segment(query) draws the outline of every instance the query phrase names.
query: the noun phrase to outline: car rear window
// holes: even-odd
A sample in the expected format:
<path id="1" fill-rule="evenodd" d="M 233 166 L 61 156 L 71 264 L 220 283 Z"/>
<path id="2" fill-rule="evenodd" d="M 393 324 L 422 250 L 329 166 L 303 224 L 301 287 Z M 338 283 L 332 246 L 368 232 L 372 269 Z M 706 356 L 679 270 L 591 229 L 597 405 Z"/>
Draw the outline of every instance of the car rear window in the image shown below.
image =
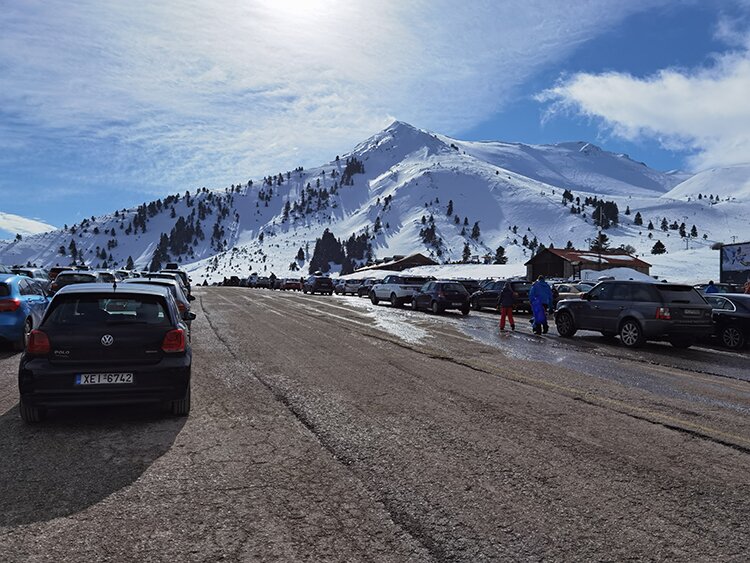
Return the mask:
<path id="1" fill-rule="evenodd" d="M 524 282 L 522 283 L 512 283 L 513 290 L 517 292 L 520 291 L 524 291 L 528 292 L 531 288 L 531 284 L 529 283 Z"/>
<path id="2" fill-rule="evenodd" d="M 462 284 L 458 283 L 447 283 L 442 285 L 443 291 L 452 291 L 462 293 L 468 293 L 466 289 Z"/>
<path id="3" fill-rule="evenodd" d="M 101 272 L 100 275 L 103 282 L 110 283 L 115 282 L 116 280 L 115 276 L 111 273 L 107 272 Z"/>
<path id="4" fill-rule="evenodd" d="M 156 326 L 169 326 L 171 323 L 162 299 L 154 295 L 120 295 L 116 297 L 91 295 L 68 295 L 54 300 L 44 325 L 58 326 L 100 324 L 144 324 Z"/>
<path id="5" fill-rule="evenodd" d="M 2 283 L 1 285 L 0 283 L 0 297 L 7 297 L 11 295 L 11 291 L 9 286 L 6 284 Z"/>
<path id="6" fill-rule="evenodd" d="M 75 273 L 71 274 L 65 273 L 60 273 L 57 278 L 56 281 L 61 284 L 84 283 L 96 282 L 96 276 L 89 274 L 83 274 Z"/>
<path id="7" fill-rule="evenodd" d="M 656 288 L 665 303 L 684 304 L 706 304 L 706 302 L 702 296 L 691 286 L 663 286 L 655 285 Z"/>
<path id="8" fill-rule="evenodd" d="M 410 285 L 422 285 L 428 281 L 430 280 L 428 278 L 418 277 L 408 277 L 403 279 L 403 283 Z"/>

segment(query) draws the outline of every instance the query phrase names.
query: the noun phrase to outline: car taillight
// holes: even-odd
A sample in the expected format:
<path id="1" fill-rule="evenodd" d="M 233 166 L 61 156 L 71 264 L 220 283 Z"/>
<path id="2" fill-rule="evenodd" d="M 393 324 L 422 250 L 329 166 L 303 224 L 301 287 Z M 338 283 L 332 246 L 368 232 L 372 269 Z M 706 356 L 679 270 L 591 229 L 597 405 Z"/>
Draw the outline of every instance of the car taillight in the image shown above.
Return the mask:
<path id="1" fill-rule="evenodd" d="M 27 353 L 33 355 L 47 355 L 50 351 L 50 344 L 47 334 L 39 330 L 33 330 L 31 331 L 26 351 Z"/>
<path id="2" fill-rule="evenodd" d="M 59 285 L 57 282 L 53 282 L 50 287 L 51 291 L 55 292 L 56 291 L 59 289 Z"/>
<path id="3" fill-rule="evenodd" d="M 661 320 L 671 320 L 671 316 L 669 308 L 665 307 L 660 307 L 656 309 L 656 314 L 655 318 Z"/>
<path id="4" fill-rule="evenodd" d="M 445 298 L 445 293 L 442 291 L 438 291 L 437 296 L 441 298 Z"/>
<path id="5" fill-rule="evenodd" d="M 15 312 L 20 306 L 22 302 L 18 299 L 4 299 L 0 301 L 0 312 Z"/>
<path id="6" fill-rule="evenodd" d="M 177 305 L 180 312 L 180 313 L 184 313 L 187 309 L 185 304 L 181 302 L 178 302 Z"/>
<path id="7" fill-rule="evenodd" d="M 162 350 L 167 353 L 185 352 L 185 332 L 181 329 L 175 329 L 166 333 L 162 345 Z"/>

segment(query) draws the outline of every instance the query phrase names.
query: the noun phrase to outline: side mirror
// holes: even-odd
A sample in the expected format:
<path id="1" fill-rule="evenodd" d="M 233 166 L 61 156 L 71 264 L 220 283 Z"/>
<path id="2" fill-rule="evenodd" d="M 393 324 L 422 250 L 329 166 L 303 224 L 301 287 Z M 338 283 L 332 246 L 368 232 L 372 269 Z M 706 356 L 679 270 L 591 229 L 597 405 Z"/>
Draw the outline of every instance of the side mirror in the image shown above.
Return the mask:
<path id="1" fill-rule="evenodd" d="M 186 298 L 188 298 L 188 300 L 192 302 L 193 301 L 197 298 L 194 297 L 196 296 L 190 295 Z"/>
<path id="2" fill-rule="evenodd" d="M 586 292 L 581 295 L 582 300 L 583 299 L 589 301 L 591 301 L 592 297 L 590 293 Z"/>
<path id="3" fill-rule="evenodd" d="M 194 320 L 198 317 L 197 316 L 195 313 L 191 312 L 185 312 L 183 315 L 183 320 L 190 321 Z"/>

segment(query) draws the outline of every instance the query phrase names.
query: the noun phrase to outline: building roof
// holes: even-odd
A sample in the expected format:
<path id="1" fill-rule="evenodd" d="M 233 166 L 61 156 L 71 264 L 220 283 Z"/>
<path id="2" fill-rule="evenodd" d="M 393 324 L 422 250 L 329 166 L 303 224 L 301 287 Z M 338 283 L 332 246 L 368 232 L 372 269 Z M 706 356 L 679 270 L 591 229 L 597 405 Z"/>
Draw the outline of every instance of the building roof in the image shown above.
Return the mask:
<path id="1" fill-rule="evenodd" d="M 583 265 L 588 264 L 601 264 L 610 267 L 650 267 L 651 264 L 631 255 L 621 251 L 609 250 L 604 250 L 600 253 L 588 250 L 546 248 L 542 252 L 538 253 L 524 264 L 527 265 L 534 262 L 537 257 L 541 256 L 544 251 L 550 252 L 560 257 L 569 262 L 579 262 Z"/>
<path id="2" fill-rule="evenodd" d="M 372 270 L 386 270 L 399 271 L 416 266 L 431 265 L 437 265 L 438 263 L 431 259 L 419 253 L 416 253 L 399 259 L 361 268 L 355 271 L 358 272 Z"/>

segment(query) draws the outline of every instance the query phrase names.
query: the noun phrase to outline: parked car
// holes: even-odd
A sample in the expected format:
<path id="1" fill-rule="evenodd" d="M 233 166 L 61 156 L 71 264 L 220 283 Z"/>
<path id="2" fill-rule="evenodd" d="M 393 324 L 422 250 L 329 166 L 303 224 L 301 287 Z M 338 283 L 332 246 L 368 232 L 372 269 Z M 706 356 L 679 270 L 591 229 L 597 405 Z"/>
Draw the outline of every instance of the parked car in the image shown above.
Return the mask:
<path id="1" fill-rule="evenodd" d="M 176 416 L 186 416 L 190 409 L 191 350 L 186 326 L 180 317 L 176 304 L 166 288 L 140 284 L 124 284 L 114 287 L 110 284 L 75 284 L 61 289 L 53 298 L 40 325 L 31 332 L 27 348 L 21 358 L 18 379 L 20 397 L 19 408 L 22 419 L 27 422 L 37 422 L 43 418 L 48 408 L 67 406 L 102 405 L 157 402 L 168 408 Z"/>
<path id="2" fill-rule="evenodd" d="M 66 270 L 59 273 L 55 279 L 50 285 L 50 292 L 54 293 L 66 286 L 74 284 L 85 283 L 111 283 L 112 279 L 98 271 L 70 270 Z"/>
<path id="3" fill-rule="evenodd" d="M 373 304 L 377 305 L 381 300 L 390 302 L 393 307 L 399 307 L 407 303 L 411 303 L 415 292 L 421 288 L 425 283 L 432 280 L 432 278 L 414 276 L 392 275 L 387 275 L 381 283 L 375 284 L 371 287 L 369 295 Z"/>
<path id="4" fill-rule="evenodd" d="M 45 290 L 49 290 L 50 284 L 50 278 L 49 273 L 47 270 L 39 268 L 23 268 L 15 267 L 11 269 L 13 273 L 37 280 L 45 285 Z"/>
<path id="5" fill-rule="evenodd" d="M 464 285 L 456 281 L 442 280 L 427 282 L 418 290 L 414 294 L 411 304 L 413 310 L 429 310 L 436 314 L 438 314 L 450 309 L 455 309 L 460 310 L 463 315 L 468 315 L 470 311 L 469 298 L 469 294 Z"/>
<path id="6" fill-rule="evenodd" d="M 40 324 L 49 300 L 42 284 L 36 280 L 14 274 L 0 274 L 0 339 L 10 343 L 17 350 L 21 350 L 25 347 L 32 329 Z"/>
<path id="7" fill-rule="evenodd" d="M 191 301 L 195 300 L 194 296 L 185 294 L 180 283 L 175 280 L 159 278 L 129 278 L 121 282 L 124 284 L 131 284 L 136 283 L 152 285 L 168 288 L 177 305 L 179 311 L 182 318 L 189 326 L 191 321 L 194 316 L 191 310 Z"/>
<path id="8" fill-rule="evenodd" d="M 725 283 L 721 283 L 715 282 L 714 285 L 717 289 L 719 293 L 731 293 L 740 291 L 738 287 L 733 284 Z M 701 293 L 705 293 L 705 289 L 708 287 L 709 283 L 695 284 L 694 287 Z"/>
<path id="9" fill-rule="evenodd" d="M 514 310 L 523 310 L 530 311 L 530 306 L 528 294 L 531 287 L 531 283 L 524 280 L 496 280 L 485 284 L 479 291 L 473 293 L 470 298 L 471 307 L 476 310 L 480 310 L 485 307 L 497 309 L 499 297 L 501 291 L 507 281 L 509 281 L 516 296 L 515 300 Z"/>
<path id="10" fill-rule="evenodd" d="M 283 278 L 281 281 L 280 288 L 278 289 L 285 290 L 293 290 L 300 291 L 302 288 L 302 283 L 300 279 L 294 278 Z"/>
<path id="11" fill-rule="evenodd" d="M 184 293 L 187 295 L 191 294 L 189 287 L 185 285 L 182 275 L 178 271 L 168 270 L 163 270 L 159 272 L 152 272 L 146 273 L 143 277 L 147 279 L 171 279 L 176 281 L 181 284 Z M 239 286 L 239 278 L 236 276 L 230 276 L 230 283 L 224 285 Z"/>
<path id="12" fill-rule="evenodd" d="M 342 294 L 344 295 L 349 294 L 356 295 L 359 288 L 361 284 L 361 280 L 342 279 L 339 284 L 335 288 L 335 292 L 338 294 Z"/>
<path id="13" fill-rule="evenodd" d="M 598 331 L 608 338 L 618 335 L 625 346 L 632 347 L 640 346 L 647 340 L 667 340 L 675 347 L 688 348 L 699 338 L 710 335 L 713 331 L 711 307 L 699 292 L 691 286 L 665 283 L 630 281 L 603 281 L 579 297 L 560 301 L 555 316 L 558 334 L 564 337 L 571 337 L 580 329 Z"/>
<path id="14" fill-rule="evenodd" d="M 175 273 L 180 276 L 182 281 L 183 285 L 187 291 L 187 295 L 191 295 L 191 280 L 186 271 L 179 269 L 175 263 L 168 263 L 166 268 L 160 271 L 160 273 Z"/>
<path id="15" fill-rule="evenodd" d="M 271 288 L 271 285 L 270 278 L 266 276 L 259 276 L 254 287 L 259 288 Z"/>
<path id="16" fill-rule="evenodd" d="M 366 278 L 361 280 L 360 279 L 360 284 L 357 289 L 357 295 L 360 297 L 368 297 L 371 287 L 377 283 L 381 283 L 382 280 L 377 278 Z"/>
<path id="17" fill-rule="evenodd" d="M 303 285 L 303 292 L 312 294 L 316 293 L 332 295 L 334 290 L 333 283 L 330 277 L 320 275 L 310 275 L 305 281 Z"/>
<path id="18" fill-rule="evenodd" d="M 557 298 L 555 299 L 555 303 L 561 300 L 576 297 L 591 290 L 596 283 L 592 283 L 580 281 L 581 282 L 565 282 L 553 284 L 553 290 L 557 290 Z"/>
<path id="19" fill-rule="evenodd" d="M 713 294 L 703 296 L 712 307 L 715 330 L 715 335 L 725 347 L 736 350 L 744 348 L 750 340 L 750 294 Z"/>

